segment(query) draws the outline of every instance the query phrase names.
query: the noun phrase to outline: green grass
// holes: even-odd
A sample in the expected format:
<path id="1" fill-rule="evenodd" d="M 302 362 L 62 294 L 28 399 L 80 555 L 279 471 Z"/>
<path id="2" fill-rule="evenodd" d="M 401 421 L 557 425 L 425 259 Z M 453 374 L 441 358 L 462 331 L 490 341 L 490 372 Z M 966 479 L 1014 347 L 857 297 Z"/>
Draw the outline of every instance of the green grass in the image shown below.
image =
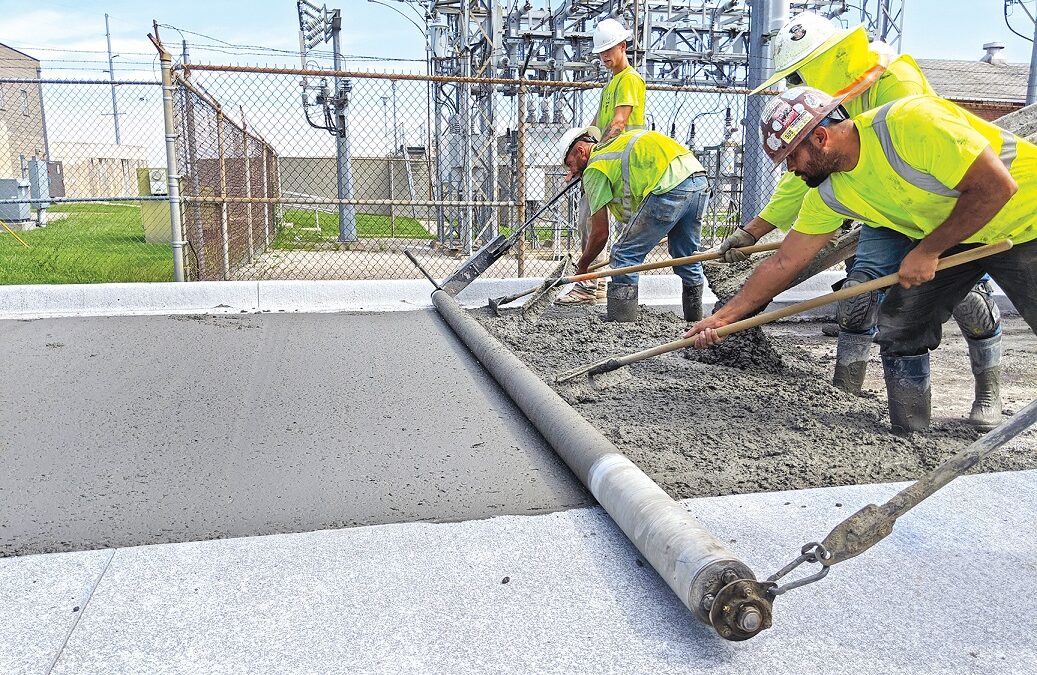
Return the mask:
<path id="1" fill-rule="evenodd" d="M 115 204 L 64 204 L 52 207 L 49 212 L 70 214 L 66 219 L 50 223 L 47 227 L 16 233 L 31 248 L 24 248 L 7 230 L 0 226 L 0 284 L 47 284 L 172 281 L 172 254 L 169 244 L 149 244 L 145 242 L 140 206 Z"/>
<path id="2" fill-rule="evenodd" d="M 318 219 L 312 210 L 294 209 L 285 209 L 284 214 L 284 223 L 271 245 L 273 249 L 286 250 L 316 250 L 333 249 L 337 247 L 338 227 L 338 218 L 336 213 L 321 212 Z M 359 239 L 391 238 L 408 239 L 433 239 L 432 235 L 415 219 L 403 216 L 395 216 L 395 223 L 389 216 L 357 213 L 357 230 Z M 315 229 L 319 219 L 320 231 Z"/>

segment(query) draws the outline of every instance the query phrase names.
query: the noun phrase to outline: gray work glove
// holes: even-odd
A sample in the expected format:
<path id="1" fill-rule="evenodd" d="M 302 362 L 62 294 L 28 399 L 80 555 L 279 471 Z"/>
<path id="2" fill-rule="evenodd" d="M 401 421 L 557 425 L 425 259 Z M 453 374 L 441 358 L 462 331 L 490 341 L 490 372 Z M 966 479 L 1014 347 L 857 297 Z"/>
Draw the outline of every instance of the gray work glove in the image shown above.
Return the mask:
<path id="1" fill-rule="evenodd" d="M 719 259 L 727 263 L 733 263 L 743 261 L 747 259 L 746 255 L 736 250 L 738 248 L 751 246 L 757 243 L 757 239 L 743 228 L 739 227 L 732 234 L 725 238 L 719 247 L 718 252 L 723 256 Z"/>

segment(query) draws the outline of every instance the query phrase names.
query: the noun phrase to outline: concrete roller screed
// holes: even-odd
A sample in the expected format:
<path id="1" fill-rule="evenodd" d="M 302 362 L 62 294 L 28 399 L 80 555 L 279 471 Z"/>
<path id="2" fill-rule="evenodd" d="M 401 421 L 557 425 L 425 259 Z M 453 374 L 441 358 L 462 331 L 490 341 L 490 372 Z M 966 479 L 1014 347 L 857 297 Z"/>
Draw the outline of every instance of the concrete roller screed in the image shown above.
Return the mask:
<path id="1" fill-rule="evenodd" d="M 680 599 L 702 621 L 727 640 L 747 640 L 771 625 L 771 601 L 751 570 L 600 433 L 476 321 L 446 292 L 436 289 L 431 299 L 445 321 L 503 388 Z"/>

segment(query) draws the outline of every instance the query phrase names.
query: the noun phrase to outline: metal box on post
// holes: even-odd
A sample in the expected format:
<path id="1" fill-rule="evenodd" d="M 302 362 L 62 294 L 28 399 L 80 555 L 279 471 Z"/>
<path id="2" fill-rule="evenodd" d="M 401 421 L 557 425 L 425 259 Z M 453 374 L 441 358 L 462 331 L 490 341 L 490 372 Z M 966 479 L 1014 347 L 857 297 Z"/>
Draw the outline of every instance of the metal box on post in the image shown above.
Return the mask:
<path id="1" fill-rule="evenodd" d="M 170 207 L 168 201 L 141 201 L 141 217 L 146 243 L 171 243 L 170 219 Z M 141 196 L 164 196 L 168 194 L 167 172 L 165 168 L 137 168 L 138 191 Z"/>
<path id="2" fill-rule="evenodd" d="M 0 179 L 0 200 L 24 200 L 16 203 L 0 203 L 0 219 L 14 229 L 28 229 L 34 226 L 31 216 L 30 199 L 30 186 L 29 181 L 19 178 L 12 179 Z"/>
<path id="3" fill-rule="evenodd" d="M 34 205 L 37 209 L 45 209 L 51 206 L 49 200 L 51 196 L 48 168 L 48 163 L 44 160 L 33 159 L 28 162 L 28 174 L 31 198 L 36 202 Z"/>

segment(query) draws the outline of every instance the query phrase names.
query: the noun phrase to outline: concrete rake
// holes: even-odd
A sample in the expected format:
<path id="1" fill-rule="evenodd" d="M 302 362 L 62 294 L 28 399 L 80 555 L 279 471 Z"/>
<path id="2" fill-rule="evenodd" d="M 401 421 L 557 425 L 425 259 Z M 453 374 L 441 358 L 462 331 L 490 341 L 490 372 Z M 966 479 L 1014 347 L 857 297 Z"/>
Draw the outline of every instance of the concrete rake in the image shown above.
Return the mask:
<path id="1" fill-rule="evenodd" d="M 894 273 L 860 284 L 846 288 L 782 308 L 747 318 L 717 329 L 717 334 L 721 337 L 752 328 L 847 298 L 891 286 L 899 282 L 898 274 Z M 684 348 L 693 347 L 696 337 L 677 340 L 631 354 L 612 357 L 588 364 L 556 376 L 555 383 L 565 383 L 586 374 L 592 380 L 597 376 L 612 372 L 631 364 Z M 978 247 L 941 259 L 936 271 L 949 268 L 1009 250 L 1012 246 L 1010 239 Z M 595 389 L 610 386 L 605 382 L 596 382 Z"/>

